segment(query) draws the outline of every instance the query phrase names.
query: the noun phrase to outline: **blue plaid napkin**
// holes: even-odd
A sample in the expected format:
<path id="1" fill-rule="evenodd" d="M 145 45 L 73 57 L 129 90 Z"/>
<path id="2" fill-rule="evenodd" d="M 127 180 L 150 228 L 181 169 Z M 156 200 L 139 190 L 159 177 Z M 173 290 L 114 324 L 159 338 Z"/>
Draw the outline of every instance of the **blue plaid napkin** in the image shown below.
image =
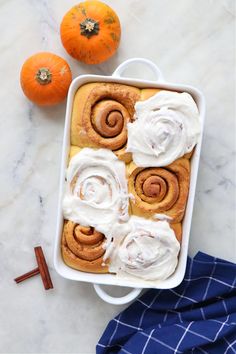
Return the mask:
<path id="1" fill-rule="evenodd" d="M 149 290 L 109 323 L 97 345 L 97 354 L 160 354 L 183 353 L 229 354 L 236 353 L 236 264 L 231 263 L 199 252 L 193 259 L 188 259 L 185 277 L 182 283 L 177 288 L 166 290 Z"/>

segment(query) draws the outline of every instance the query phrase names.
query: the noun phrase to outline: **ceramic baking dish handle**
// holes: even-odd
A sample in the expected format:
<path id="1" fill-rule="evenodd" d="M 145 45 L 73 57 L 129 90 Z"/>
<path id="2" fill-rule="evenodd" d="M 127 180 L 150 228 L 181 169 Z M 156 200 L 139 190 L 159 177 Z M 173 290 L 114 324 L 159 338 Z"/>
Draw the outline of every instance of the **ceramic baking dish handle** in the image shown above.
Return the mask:
<path id="1" fill-rule="evenodd" d="M 151 61 L 147 59 L 143 58 L 132 58 L 130 59 L 129 59 L 120 64 L 113 73 L 112 76 L 117 77 L 121 77 L 123 73 L 127 68 L 129 66 L 137 63 L 141 63 L 149 67 L 154 74 L 155 75 L 153 80 L 151 81 L 159 81 L 163 82 L 164 80 L 162 73 L 158 67 Z"/>
<path id="2" fill-rule="evenodd" d="M 121 305 L 126 304 L 138 297 L 142 290 L 143 289 L 137 288 L 133 288 L 127 295 L 120 297 L 114 297 L 106 293 L 104 289 L 98 284 L 93 284 L 95 290 L 98 296 L 103 300 L 108 303 L 116 305 Z"/>

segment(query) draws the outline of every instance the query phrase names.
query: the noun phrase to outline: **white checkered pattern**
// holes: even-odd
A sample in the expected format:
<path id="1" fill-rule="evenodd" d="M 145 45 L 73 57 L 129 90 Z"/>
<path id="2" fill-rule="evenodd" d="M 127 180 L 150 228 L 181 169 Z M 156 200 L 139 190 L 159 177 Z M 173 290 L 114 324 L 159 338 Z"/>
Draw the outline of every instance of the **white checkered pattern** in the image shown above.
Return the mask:
<path id="1" fill-rule="evenodd" d="M 97 346 L 97 354 L 162 354 L 191 353 L 196 354 L 200 353 L 211 354 L 236 354 L 236 265 L 207 255 L 199 252 L 193 260 L 189 259 L 184 280 L 178 288 L 166 290 L 148 290 L 141 298 L 136 301 L 109 323 Z"/>

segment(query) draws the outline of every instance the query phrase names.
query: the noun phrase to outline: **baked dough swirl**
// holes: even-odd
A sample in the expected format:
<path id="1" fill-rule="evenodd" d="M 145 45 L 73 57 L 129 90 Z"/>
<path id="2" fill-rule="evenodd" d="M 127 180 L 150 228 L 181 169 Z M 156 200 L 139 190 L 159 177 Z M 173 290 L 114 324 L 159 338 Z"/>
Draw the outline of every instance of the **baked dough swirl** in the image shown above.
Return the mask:
<path id="1" fill-rule="evenodd" d="M 132 121 L 134 113 L 134 106 L 140 97 L 140 90 L 137 88 L 120 84 L 108 83 L 88 83 L 79 88 L 75 96 L 72 115 L 71 128 L 71 144 L 80 147 L 107 148 L 117 152 L 115 153 L 123 160 L 131 159 L 131 154 L 125 153 L 124 147 L 127 141 L 127 123 Z"/>
<path id="2" fill-rule="evenodd" d="M 173 224 L 181 221 L 184 215 L 189 188 L 190 167 L 189 160 L 184 158 L 182 158 L 165 167 L 159 168 L 158 167 L 144 168 L 137 167 L 133 162 L 127 167 L 128 179 L 128 184 L 132 214 L 149 218 L 151 217 L 158 218 L 155 214 L 162 213 L 168 216 Z"/>
<path id="3" fill-rule="evenodd" d="M 62 238 L 62 255 L 64 260 L 67 265 L 75 269 L 83 271 L 87 271 L 95 273 L 108 273 L 108 260 L 104 263 L 103 257 L 105 253 L 104 245 L 105 239 L 105 235 L 97 231 L 92 227 L 88 227 L 82 226 L 71 221 L 65 222 Z"/>

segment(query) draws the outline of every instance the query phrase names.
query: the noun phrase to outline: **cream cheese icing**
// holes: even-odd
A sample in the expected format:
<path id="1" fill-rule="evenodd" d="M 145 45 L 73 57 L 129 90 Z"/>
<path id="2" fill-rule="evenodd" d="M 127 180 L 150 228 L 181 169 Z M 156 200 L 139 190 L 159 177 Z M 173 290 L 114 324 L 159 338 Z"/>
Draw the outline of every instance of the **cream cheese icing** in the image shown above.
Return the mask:
<path id="1" fill-rule="evenodd" d="M 200 125 L 199 114 L 197 106 L 191 95 L 185 92 L 181 93 L 163 90 L 146 100 L 136 102 L 135 107 L 135 114 L 136 120 L 132 123 L 127 123 L 128 133 L 127 152 L 132 152 L 134 161 L 137 166 L 146 167 L 157 167 L 166 166 L 182 156 L 186 153 L 190 152 L 197 143 L 199 138 L 201 129 Z"/>
<path id="2" fill-rule="evenodd" d="M 165 214 L 157 213 L 155 215 L 154 213 L 154 218 L 160 220 L 164 220 L 169 221 L 173 220 L 173 218 Z"/>
<path id="3" fill-rule="evenodd" d="M 94 227 L 108 238 L 107 243 L 109 249 L 111 238 L 117 235 L 122 235 L 123 230 L 127 233 L 127 228 L 125 225 L 129 218 L 128 211 L 128 197 L 127 184 L 125 176 L 125 166 L 124 162 L 120 161 L 113 152 L 107 149 L 96 149 L 85 148 L 71 158 L 66 174 L 66 183 L 64 197 L 62 203 L 64 218 L 85 226 L 90 226 Z"/>
<path id="4" fill-rule="evenodd" d="M 132 216 L 129 222 L 131 227 L 129 232 L 118 245 L 114 248 L 114 253 L 111 261 L 110 268 L 110 272 L 116 272 L 118 276 L 133 277 L 138 277 L 147 280 L 163 280 L 169 277 L 175 270 L 178 260 L 178 254 L 180 249 L 180 245 L 175 236 L 174 232 L 167 221 L 158 221 L 156 222 L 139 217 Z"/>

